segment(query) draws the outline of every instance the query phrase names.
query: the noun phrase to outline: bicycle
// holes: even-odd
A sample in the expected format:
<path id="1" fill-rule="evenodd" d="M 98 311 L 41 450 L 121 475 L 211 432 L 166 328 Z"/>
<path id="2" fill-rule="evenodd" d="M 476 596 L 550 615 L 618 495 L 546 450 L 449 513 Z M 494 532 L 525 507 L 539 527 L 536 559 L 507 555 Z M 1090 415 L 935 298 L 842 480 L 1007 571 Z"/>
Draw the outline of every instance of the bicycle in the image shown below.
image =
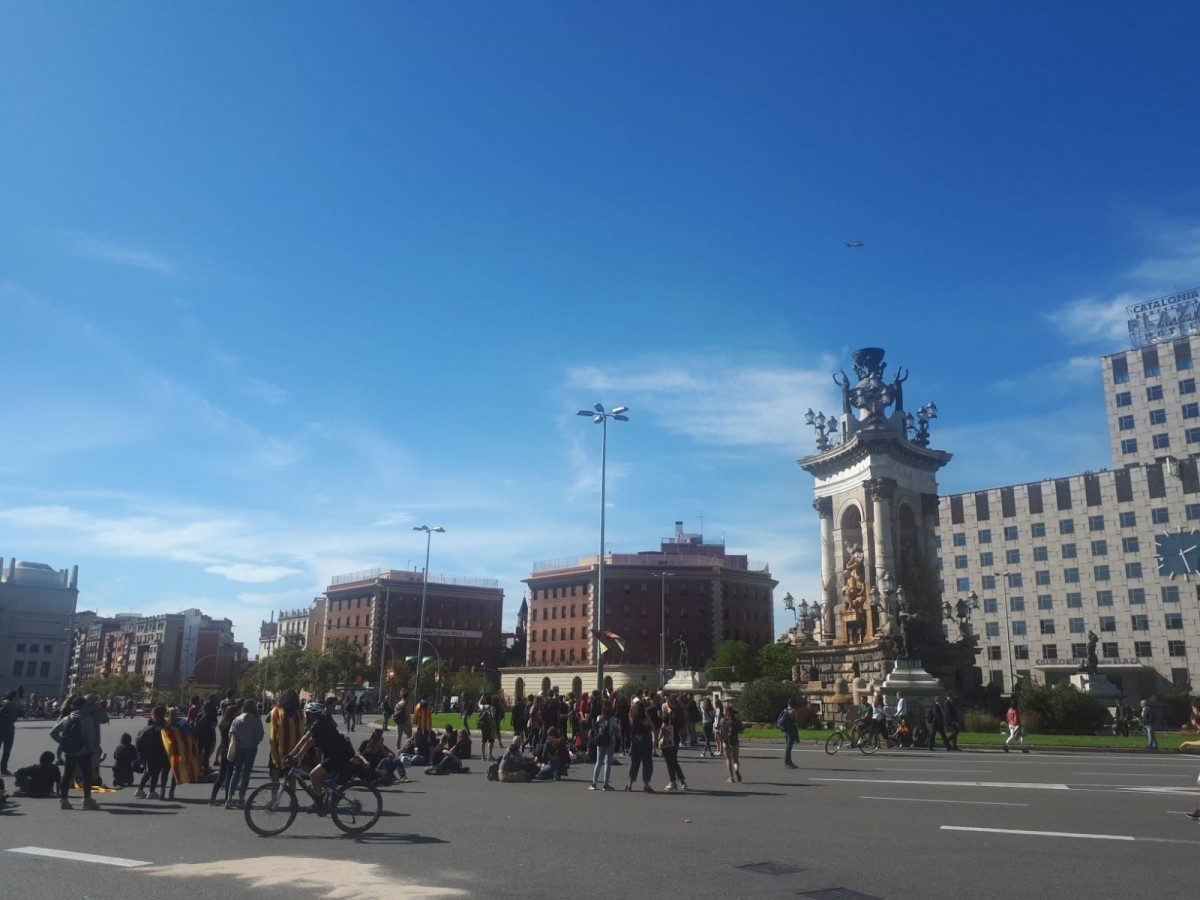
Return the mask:
<path id="1" fill-rule="evenodd" d="M 283 782 L 269 782 L 255 789 L 247 798 L 244 805 L 244 817 L 249 828 L 261 836 L 276 836 L 291 826 L 300 810 L 295 788 L 297 784 L 313 801 L 314 807 L 307 811 L 327 812 L 336 827 L 349 834 L 361 834 L 370 829 L 379 820 L 382 810 L 382 797 L 373 785 L 360 780 L 352 780 L 340 787 L 332 777 L 324 782 L 323 810 L 318 804 L 317 796 L 309 785 L 309 774 L 297 766 L 288 771 Z"/>
<path id="2" fill-rule="evenodd" d="M 856 725 L 847 730 L 837 729 L 827 740 L 825 744 L 825 752 L 833 756 L 845 745 L 858 749 L 865 755 L 873 755 L 880 747 L 880 737 L 878 732 L 873 730 L 864 732 Z"/>

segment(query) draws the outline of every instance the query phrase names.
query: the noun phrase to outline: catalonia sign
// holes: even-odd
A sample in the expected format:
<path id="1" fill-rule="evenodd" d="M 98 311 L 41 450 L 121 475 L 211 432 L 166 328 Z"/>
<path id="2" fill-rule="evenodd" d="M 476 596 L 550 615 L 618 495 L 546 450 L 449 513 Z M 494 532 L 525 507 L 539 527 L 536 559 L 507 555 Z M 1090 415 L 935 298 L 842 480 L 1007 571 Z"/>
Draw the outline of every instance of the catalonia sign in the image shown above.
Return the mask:
<path id="1" fill-rule="evenodd" d="M 1178 338 L 1190 333 L 1200 332 L 1200 289 L 1192 289 L 1126 307 L 1129 333 L 1134 346 L 1141 346 L 1160 341 Z"/>

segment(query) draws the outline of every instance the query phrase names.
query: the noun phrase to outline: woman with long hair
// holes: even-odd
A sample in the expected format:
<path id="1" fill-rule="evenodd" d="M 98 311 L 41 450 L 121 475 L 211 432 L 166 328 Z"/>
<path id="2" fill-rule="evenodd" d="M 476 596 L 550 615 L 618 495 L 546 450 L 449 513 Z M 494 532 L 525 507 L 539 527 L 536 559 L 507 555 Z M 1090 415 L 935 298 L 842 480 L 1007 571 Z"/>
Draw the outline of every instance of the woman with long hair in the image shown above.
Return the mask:
<path id="1" fill-rule="evenodd" d="M 742 781 L 739 757 L 739 737 L 744 725 L 732 703 L 725 703 L 720 726 L 720 734 L 728 775 L 727 782 L 732 783 Z"/>
<path id="2" fill-rule="evenodd" d="M 228 758 L 228 753 L 230 742 L 230 729 L 238 711 L 236 704 L 229 704 L 225 709 L 217 726 L 219 741 L 217 749 L 217 760 L 219 764 L 219 771 L 211 792 L 210 805 L 222 805 L 223 801 L 217 797 L 223 788 L 228 795 L 227 786 L 233 765 Z"/>
<path id="3" fill-rule="evenodd" d="M 640 767 L 644 793 L 655 792 L 650 783 L 653 771 L 654 725 L 647 702 L 638 700 L 631 705 L 629 716 L 630 724 L 630 743 L 629 747 L 630 769 L 625 791 L 631 791 L 634 782 L 638 776 Z"/>

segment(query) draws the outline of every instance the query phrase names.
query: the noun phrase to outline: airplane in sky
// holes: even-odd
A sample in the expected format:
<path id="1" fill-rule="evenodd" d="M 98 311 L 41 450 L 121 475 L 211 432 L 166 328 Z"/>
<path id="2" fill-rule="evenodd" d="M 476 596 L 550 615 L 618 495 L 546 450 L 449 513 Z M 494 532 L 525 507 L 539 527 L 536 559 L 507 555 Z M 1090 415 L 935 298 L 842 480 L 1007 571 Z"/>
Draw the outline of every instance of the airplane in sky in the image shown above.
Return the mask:
<path id="1" fill-rule="evenodd" d="M 847 242 L 845 246 L 849 248 L 858 248 L 864 246 L 863 242 L 860 240 L 854 240 L 856 241 Z"/>

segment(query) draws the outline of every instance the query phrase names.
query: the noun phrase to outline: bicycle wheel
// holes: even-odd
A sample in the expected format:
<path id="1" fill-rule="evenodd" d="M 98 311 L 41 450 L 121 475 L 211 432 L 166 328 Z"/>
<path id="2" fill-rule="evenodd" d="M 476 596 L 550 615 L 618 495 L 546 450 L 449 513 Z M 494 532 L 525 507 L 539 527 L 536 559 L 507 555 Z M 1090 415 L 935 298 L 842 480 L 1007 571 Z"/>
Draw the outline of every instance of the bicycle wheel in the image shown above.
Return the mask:
<path id="1" fill-rule="evenodd" d="M 836 754 L 842 747 L 846 740 L 845 734 L 841 731 L 837 730 L 828 738 L 825 744 L 825 752 L 831 755 Z"/>
<path id="2" fill-rule="evenodd" d="M 335 798 L 329 809 L 330 816 L 336 826 L 346 833 L 357 834 L 367 831 L 378 821 L 382 810 L 382 799 L 380 793 L 374 786 L 361 781 L 352 781 L 343 787 L 331 789 L 329 793 Z"/>
<path id="3" fill-rule="evenodd" d="M 247 798 L 244 805 L 244 816 L 247 824 L 253 831 L 262 836 L 271 836 L 280 834 L 292 824 L 298 813 L 298 801 L 292 788 L 273 782 L 268 782 L 253 791 Z"/>
<path id="4" fill-rule="evenodd" d="M 871 732 L 860 736 L 858 747 L 864 755 L 872 755 L 879 749 L 880 743 L 880 735 L 876 732 Z"/>

